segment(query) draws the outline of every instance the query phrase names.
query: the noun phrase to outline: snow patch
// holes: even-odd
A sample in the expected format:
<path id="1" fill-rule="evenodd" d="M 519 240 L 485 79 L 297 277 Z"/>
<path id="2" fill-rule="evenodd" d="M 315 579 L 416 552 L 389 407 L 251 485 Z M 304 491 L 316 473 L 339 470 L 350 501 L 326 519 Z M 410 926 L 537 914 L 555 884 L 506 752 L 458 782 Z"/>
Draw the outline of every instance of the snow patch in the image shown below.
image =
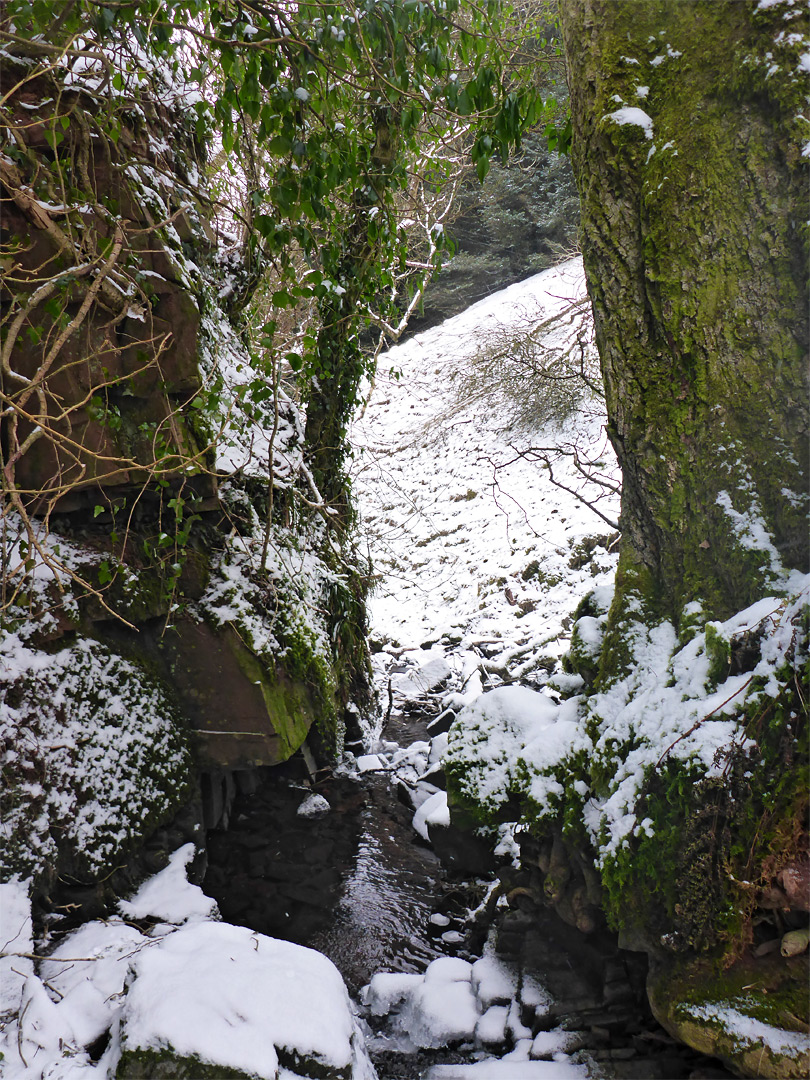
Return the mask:
<path id="1" fill-rule="evenodd" d="M 653 139 L 653 122 L 650 116 L 643 110 L 637 107 L 627 106 L 610 113 L 607 118 L 620 125 L 620 126 L 629 125 L 641 127 L 644 130 L 646 138 Z"/>
<path id="2" fill-rule="evenodd" d="M 169 1045 L 181 1056 L 195 1055 L 210 1064 L 234 1068 L 267 1080 L 277 1080 L 278 1050 L 292 1051 L 326 1068 L 349 1070 L 353 1059 L 352 1038 L 355 1028 L 348 995 L 340 973 L 326 957 L 312 950 L 224 923 L 203 922 L 182 927 L 161 940 L 158 947 L 143 950 L 133 960 L 134 981 L 128 992 L 122 1018 L 122 1050 L 163 1050 Z"/>
<path id="3" fill-rule="evenodd" d="M 195 846 L 189 842 L 173 853 L 166 868 L 146 881 L 129 901 L 121 900 L 118 906 L 122 915 L 132 919 L 158 918 L 168 923 L 179 924 L 186 921 L 215 918 L 219 916 L 216 901 L 204 894 L 201 888 L 188 882 L 186 874 L 186 869 L 195 856 Z"/>

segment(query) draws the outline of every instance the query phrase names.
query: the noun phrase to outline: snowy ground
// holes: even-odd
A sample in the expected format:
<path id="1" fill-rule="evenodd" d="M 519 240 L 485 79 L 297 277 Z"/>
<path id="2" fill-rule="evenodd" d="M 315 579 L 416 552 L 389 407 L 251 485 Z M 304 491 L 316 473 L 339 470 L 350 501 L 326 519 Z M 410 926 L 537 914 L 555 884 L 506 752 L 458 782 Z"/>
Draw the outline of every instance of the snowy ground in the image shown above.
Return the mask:
<path id="1" fill-rule="evenodd" d="M 129 901 L 120 902 L 121 917 L 89 922 L 63 939 L 57 935 L 36 944 L 48 957 L 35 963 L 27 885 L 16 881 L 0 885 L 3 928 L 0 938 L 0 1056 L 4 1080 L 104 1080 L 112 1076 L 141 1076 L 134 1054 L 170 1052 L 268 1080 L 304 1080 L 308 1077 L 352 1074 L 352 1080 L 375 1080 L 341 975 L 330 961 L 318 952 L 219 921 L 216 904 L 186 878 L 186 866 L 195 853 L 190 843 L 174 852 L 166 869 L 148 880 Z"/>
<path id="2" fill-rule="evenodd" d="M 587 306 L 575 305 L 586 293 L 581 260 L 573 259 L 491 297 L 384 355 L 364 417 L 355 425 L 353 440 L 359 447 L 355 483 L 367 540 L 380 582 L 370 601 L 372 636 L 389 654 L 438 644 L 432 655 L 444 655 L 476 692 L 498 677 L 523 678 L 553 665 L 568 648 L 572 612 L 587 590 L 610 584 L 615 570 L 614 523 L 618 517 L 618 495 L 596 482 L 586 480 L 564 450 L 576 447 L 579 462 L 602 480 L 614 481 L 617 467 L 605 435 L 602 402 L 585 389 L 573 414 L 537 427 L 524 421 L 537 386 L 514 365 L 489 363 L 487 357 L 507 340 L 559 314 L 559 323 L 548 326 L 542 338 L 545 349 L 558 353 L 590 332 Z M 571 491 L 555 485 L 532 447 L 561 448 L 549 454 L 554 478 Z M 571 493 L 587 498 L 611 524 Z M 425 653 L 411 655 L 423 664 Z"/>
<path id="3" fill-rule="evenodd" d="M 551 674 L 561 680 L 560 659 L 569 649 L 573 610 L 588 591 L 597 588 L 608 597 L 614 573 L 618 492 L 586 478 L 575 464 L 613 486 L 618 469 L 605 435 L 603 403 L 580 380 L 574 411 L 554 410 L 509 357 L 493 364 L 491 355 L 508 350 L 508 340 L 543 325 L 539 338 L 546 355 L 556 356 L 591 339 L 582 263 L 577 258 L 513 286 L 384 355 L 364 416 L 356 423 L 352 440 L 359 448 L 355 481 L 366 538 L 379 582 L 369 604 L 375 666 L 383 703 L 391 689 L 395 709 L 432 693 L 444 708 L 470 706 L 487 689 L 517 680 L 544 689 Z M 587 1068 L 566 1054 L 567 1033 L 556 1030 L 534 1038 L 517 1017 L 526 1004 L 509 981 L 515 977 L 492 953 L 472 965 L 458 958 L 433 961 L 424 976 L 378 973 L 364 992 L 364 1004 L 385 1030 L 370 1045 L 403 1051 L 461 1041 L 470 1048 L 470 1064 L 433 1066 L 431 1080 L 524 1080 L 587 1076 Z M 415 829 L 427 840 L 430 826 L 447 822 L 446 793 L 418 779 L 446 750 L 447 734 L 401 749 L 383 741 L 359 763 L 361 769 L 385 767 L 414 786 Z M 544 703 L 557 721 L 553 700 L 522 685 L 499 690 L 513 706 L 523 694 L 533 715 Z M 520 988 L 537 994 L 533 1006 L 542 1011 L 549 1001 L 542 987 Z M 555 482 L 533 448 L 546 448 Z M 527 419 L 535 407 L 543 422 Z M 588 364 L 595 358 L 586 344 Z"/>

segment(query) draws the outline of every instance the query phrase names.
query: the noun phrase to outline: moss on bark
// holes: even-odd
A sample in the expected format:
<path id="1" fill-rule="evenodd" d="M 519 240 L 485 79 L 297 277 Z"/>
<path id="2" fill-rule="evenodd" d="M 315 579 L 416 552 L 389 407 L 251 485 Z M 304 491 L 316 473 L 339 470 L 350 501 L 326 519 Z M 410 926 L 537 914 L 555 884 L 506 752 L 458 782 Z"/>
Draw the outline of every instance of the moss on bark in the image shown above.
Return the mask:
<path id="1" fill-rule="evenodd" d="M 583 248 L 607 395 L 610 435 L 624 473 L 623 544 L 612 625 L 641 597 L 649 613 L 679 623 L 686 603 L 700 599 L 708 617 L 724 618 L 777 585 L 781 569 L 807 566 L 808 453 L 805 358 L 808 346 L 806 158 L 802 160 L 800 119 L 805 103 L 799 63 L 804 16 L 785 24 L 781 6 L 758 11 L 754 3 L 572 0 L 561 7 L 570 75 L 574 135 L 573 158 L 583 209 Z M 623 663 L 617 641 L 610 634 L 602 668 L 605 678 Z M 625 122 L 629 109 L 644 109 L 652 128 Z"/>

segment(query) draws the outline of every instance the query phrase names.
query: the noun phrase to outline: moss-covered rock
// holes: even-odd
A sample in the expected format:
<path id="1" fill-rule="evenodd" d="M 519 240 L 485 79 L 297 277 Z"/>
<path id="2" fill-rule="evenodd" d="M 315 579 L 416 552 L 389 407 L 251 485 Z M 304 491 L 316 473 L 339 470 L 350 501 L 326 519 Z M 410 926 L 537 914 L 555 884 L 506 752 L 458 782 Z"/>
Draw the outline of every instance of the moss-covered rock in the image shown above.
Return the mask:
<path id="1" fill-rule="evenodd" d="M 0 731 L 4 744 L 4 824 L 6 832 L 1 873 L 6 880 L 16 873 L 45 885 L 58 872 L 83 880 L 103 878 L 184 805 L 194 792 L 194 766 L 188 730 L 165 688 L 147 670 L 91 639 L 80 637 L 53 652 L 27 645 L 17 633 L 5 632 L 0 638 L 0 680 L 7 705 L 0 722 Z"/>
<path id="2" fill-rule="evenodd" d="M 124 1050 L 120 1058 L 115 1074 L 116 1080 L 268 1080 L 268 1076 L 261 1076 L 206 1062 L 194 1055 L 185 1056 L 177 1054 L 170 1046 L 164 1050 L 144 1049 Z M 274 1069 L 273 1077 L 278 1076 Z"/>
<path id="3" fill-rule="evenodd" d="M 648 980 L 648 994 L 655 1016 L 670 1033 L 700 1052 L 722 1059 L 740 1076 L 786 1080 L 803 1078 L 810 1074 L 810 1047 L 808 1003 L 808 962 L 806 956 L 787 960 L 778 955 L 758 958 L 748 953 L 726 971 L 707 959 L 681 961 L 674 964 L 656 964 Z"/>
<path id="4" fill-rule="evenodd" d="M 321 698 L 313 686 L 300 677 L 292 678 L 282 658 L 276 661 L 257 656 L 234 626 L 228 625 L 215 630 L 205 622 L 186 619 L 177 623 L 164 639 L 162 652 L 166 657 L 168 671 L 187 715 L 193 718 L 193 727 L 203 767 L 242 769 L 276 764 L 286 760 L 300 748 L 319 714 Z M 333 699 L 331 705 L 332 713 L 336 707 Z"/>

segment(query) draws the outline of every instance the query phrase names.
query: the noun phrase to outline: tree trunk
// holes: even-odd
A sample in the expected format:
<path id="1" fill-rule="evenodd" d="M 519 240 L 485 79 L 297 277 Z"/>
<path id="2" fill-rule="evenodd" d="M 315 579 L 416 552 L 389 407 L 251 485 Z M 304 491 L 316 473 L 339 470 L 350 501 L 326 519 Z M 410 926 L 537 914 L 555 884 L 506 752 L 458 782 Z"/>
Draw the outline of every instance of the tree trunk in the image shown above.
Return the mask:
<path id="1" fill-rule="evenodd" d="M 784 1 L 762 8 L 751 0 L 563 0 L 561 9 L 573 114 L 573 163 L 582 202 L 582 244 L 607 397 L 609 433 L 623 470 L 623 544 L 611 623 L 616 633 L 624 613 L 641 608 L 648 619 L 670 618 L 681 631 L 701 604 L 702 618 L 724 618 L 783 584 L 788 571 L 807 564 L 808 442 L 806 363 L 808 340 L 807 223 L 807 157 L 802 158 L 806 106 L 801 35 L 808 30 L 806 13 Z M 619 666 L 615 650 L 606 649 L 604 676 Z"/>
<path id="2" fill-rule="evenodd" d="M 380 265 L 381 255 L 393 257 L 380 238 L 387 227 L 381 222 L 391 211 L 391 171 L 397 160 L 399 115 L 394 108 L 381 106 L 374 111 L 375 141 L 370 151 L 370 166 L 364 187 L 356 191 L 342 239 L 329 251 L 322 249 L 323 271 L 342 287 L 342 296 L 329 295 L 319 303 L 320 326 L 317 344 L 317 365 L 306 391 L 307 413 L 305 435 L 308 463 L 321 495 L 334 513 L 333 525 L 344 531 L 353 523 L 355 514 L 345 464 L 349 449 L 346 439 L 347 427 L 357 403 L 361 381 L 370 368 L 358 342 L 363 313 L 357 310 L 361 299 L 372 302 L 387 267 Z"/>

